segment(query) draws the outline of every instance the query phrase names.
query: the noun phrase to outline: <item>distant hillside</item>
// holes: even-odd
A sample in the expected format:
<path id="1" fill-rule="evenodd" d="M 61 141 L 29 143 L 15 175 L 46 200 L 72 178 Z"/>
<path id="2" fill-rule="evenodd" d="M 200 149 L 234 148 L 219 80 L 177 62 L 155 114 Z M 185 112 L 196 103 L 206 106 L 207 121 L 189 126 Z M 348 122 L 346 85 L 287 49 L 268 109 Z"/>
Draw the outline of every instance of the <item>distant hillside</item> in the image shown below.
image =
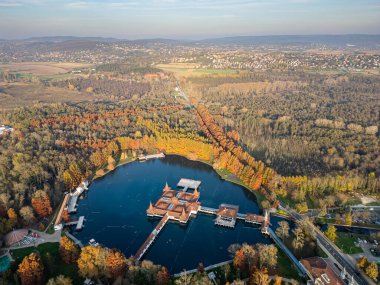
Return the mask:
<path id="1" fill-rule="evenodd" d="M 49 36 L 47 37 L 34 37 L 28 38 L 21 41 L 30 42 L 46 42 L 57 43 L 69 41 L 74 41 L 78 42 L 78 41 L 82 42 L 86 41 L 97 42 L 113 42 L 122 41 L 119 39 L 114 38 L 94 37 L 85 37 L 65 36 Z"/>
<path id="2" fill-rule="evenodd" d="M 285 35 L 281 36 L 248 36 L 230 37 L 220 38 L 206 39 L 198 42 L 198 43 L 209 44 L 258 44 L 256 45 L 265 44 L 276 44 L 280 45 L 287 44 L 285 45 L 294 44 L 296 45 L 301 44 L 322 44 L 330 46 L 357 46 L 380 47 L 380 35 L 299 35 L 301 36 L 293 35 Z"/>

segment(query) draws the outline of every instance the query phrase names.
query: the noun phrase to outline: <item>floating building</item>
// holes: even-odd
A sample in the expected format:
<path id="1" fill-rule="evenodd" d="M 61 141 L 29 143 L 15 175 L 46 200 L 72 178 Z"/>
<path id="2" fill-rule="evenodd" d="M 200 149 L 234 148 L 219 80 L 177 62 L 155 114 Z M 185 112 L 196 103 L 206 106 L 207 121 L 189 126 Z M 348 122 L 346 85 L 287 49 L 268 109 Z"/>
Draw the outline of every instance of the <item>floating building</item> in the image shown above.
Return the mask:
<path id="1" fill-rule="evenodd" d="M 189 193 L 181 191 L 174 190 L 169 187 L 167 183 L 166 183 L 161 196 L 154 204 L 150 203 L 149 207 L 147 210 L 147 215 L 153 217 L 163 217 L 167 214 L 170 219 L 178 221 L 182 223 L 187 223 L 191 215 L 195 215 L 198 211 L 200 206 L 200 202 L 198 202 L 200 194 L 196 188 L 193 193 Z"/>
<path id="2" fill-rule="evenodd" d="M 235 227 L 237 217 L 239 210 L 239 206 L 227 204 L 221 204 L 217 212 L 217 216 L 215 220 L 215 224 L 218 225 L 233 228 Z"/>

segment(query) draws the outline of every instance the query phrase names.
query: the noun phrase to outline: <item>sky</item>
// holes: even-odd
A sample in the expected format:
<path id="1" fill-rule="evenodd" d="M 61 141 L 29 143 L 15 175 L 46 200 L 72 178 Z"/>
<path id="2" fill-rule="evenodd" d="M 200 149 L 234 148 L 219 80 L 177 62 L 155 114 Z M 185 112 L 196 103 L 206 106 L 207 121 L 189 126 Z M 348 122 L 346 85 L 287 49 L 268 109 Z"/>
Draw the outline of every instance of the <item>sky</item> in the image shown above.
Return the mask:
<path id="1" fill-rule="evenodd" d="M 92 36 L 113 37 L 125 39 L 156 38 L 160 37 L 178 39 L 196 39 L 231 36 L 278 35 L 346 34 L 380 34 L 380 0 L 199 0 L 77 0 L 0 0 L 0 38 L 14 39 L 41 36 Z"/>

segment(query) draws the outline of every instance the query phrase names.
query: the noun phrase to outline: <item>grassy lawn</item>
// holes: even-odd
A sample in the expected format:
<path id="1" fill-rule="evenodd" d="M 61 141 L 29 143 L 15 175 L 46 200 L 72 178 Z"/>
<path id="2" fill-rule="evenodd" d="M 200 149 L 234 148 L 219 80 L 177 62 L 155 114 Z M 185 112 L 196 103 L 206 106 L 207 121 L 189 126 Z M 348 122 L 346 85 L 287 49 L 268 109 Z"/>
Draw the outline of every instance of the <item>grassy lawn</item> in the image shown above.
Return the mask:
<path id="1" fill-rule="evenodd" d="M 73 284 L 83 284 L 83 279 L 79 277 L 78 272 L 77 266 L 69 264 L 69 265 L 62 262 L 59 255 L 59 243 L 46 243 L 40 245 L 37 247 L 30 247 L 13 250 L 11 254 L 15 261 L 13 271 L 17 270 L 18 265 L 23 259 L 26 256 L 33 252 L 39 252 L 42 258 L 43 263 L 44 263 L 46 279 L 57 276 L 61 274 L 71 278 L 73 280 Z"/>
<path id="2" fill-rule="evenodd" d="M 337 238 L 335 242 L 336 245 L 345 253 L 352 254 L 361 253 L 363 252 L 361 248 L 355 246 L 355 241 L 357 241 L 358 237 L 362 238 L 364 236 L 362 235 L 349 233 L 337 232 Z"/>
<path id="3" fill-rule="evenodd" d="M 297 270 L 293 264 L 292 262 L 280 248 L 278 248 L 278 275 L 291 279 L 301 280 Z"/>

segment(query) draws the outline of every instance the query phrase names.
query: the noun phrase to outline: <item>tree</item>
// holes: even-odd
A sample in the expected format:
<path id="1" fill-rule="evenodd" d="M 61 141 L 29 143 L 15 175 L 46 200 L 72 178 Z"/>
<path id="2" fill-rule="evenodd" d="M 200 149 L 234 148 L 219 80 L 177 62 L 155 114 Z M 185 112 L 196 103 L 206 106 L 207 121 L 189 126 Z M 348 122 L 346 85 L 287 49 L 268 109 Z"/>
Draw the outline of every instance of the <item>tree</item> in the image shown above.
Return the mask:
<path id="1" fill-rule="evenodd" d="M 287 221 L 283 220 L 283 221 L 278 222 L 279 227 L 276 230 L 276 234 L 283 240 L 285 240 L 285 238 L 289 237 L 289 223 Z"/>
<path id="2" fill-rule="evenodd" d="M 346 224 L 351 226 L 352 224 L 352 216 L 351 211 L 347 213 L 346 218 Z"/>
<path id="3" fill-rule="evenodd" d="M 77 262 L 79 270 L 79 274 L 83 277 L 93 278 L 97 278 L 104 274 L 105 262 L 105 250 L 99 246 L 94 247 L 90 246 L 82 248 L 79 258 Z"/>
<path id="4" fill-rule="evenodd" d="M 326 237 L 332 241 L 333 242 L 335 242 L 336 238 L 337 238 L 336 227 L 333 225 L 329 225 L 328 228 L 325 233 Z"/>
<path id="5" fill-rule="evenodd" d="M 244 259 L 248 267 L 248 271 L 250 271 L 257 262 L 258 257 L 256 249 L 252 246 L 245 243 L 242 246 L 241 250 L 243 251 L 245 257 Z"/>
<path id="6" fill-rule="evenodd" d="M 166 285 L 170 283 L 170 276 L 169 272 L 166 267 L 163 267 L 157 272 L 156 277 L 156 284 L 159 285 Z"/>
<path id="7" fill-rule="evenodd" d="M 54 278 L 49 279 L 49 282 L 48 280 L 47 285 L 72 285 L 72 280 L 68 277 L 63 276 L 65 275 L 60 275 Z"/>
<path id="8" fill-rule="evenodd" d="M 17 224 L 17 220 L 18 218 L 16 213 L 14 209 L 13 208 L 9 208 L 7 212 L 8 218 L 9 218 L 10 226 L 11 228 L 15 226 Z"/>
<path id="9" fill-rule="evenodd" d="M 357 259 L 359 260 L 356 261 L 356 265 L 360 268 L 362 268 L 362 269 L 366 267 L 368 263 L 367 257 L 365 256 L 362 257 Z"/>
<path id="10" fill-rule="evenodd" d="M 191 275 L 190 275 L 185 271 L 183 272 L 182 272 L 180 276 L 175 282 L 176 285 L 189 285 L 193 284 L 191 282 Z"/>
<path id="11" fill-rule="evenodd" d="M 222 271 L 224 275 L 224 279 L 226 283 L 227 282 L 227 278 L 231 270 L 230 265 L 231 264 L 226 264 L 222 266 Z"/>
<path id="12" fill-rule="evenodd" d="M 50 200 L 47 194 L 43 190 L 39 190 L 35 192 L 32 199 L 32 206 L 35 211 L 39 216 L 43 218 L 48 216 L 52 213 L 52 209 L 50 204 Z"/>
<path id="13" fill-rule="evenodd" d="M 365 256 L 362 257 L 357 260 L 357 266 L 360 268 L 364 269 L 367 265 L 368 264 L 367 257 Z"/>
<path id="14" fill-rule="evenodd" d="M 108 252 L 105 263 L 106 264 L 106 268 L 107 276 L 114 280 L 118 277 L 124 274 L 127 268 L 127 260 L 123 253 L 119 251 L 115 250 L 112 250 Z"/>
<path id="15" fill-rule="evenodd" d="M 281 285 L 282 283 L 282 277 L 277 275 L 276 274 L 273 281 L 273 285 Z"/>
<path id="16" fill-rule="evenodd" d="M 271 268 L 271 267 L 275 267 L 277 263 L 277 254 L 278 250 L 276 246 L 272 245 L 268 245 L 261 244 L 257 245 L 258 249 L 257 250 L 259 255 L 259 259 L 260 267 L 263 267 L 264 265 Z"/>
<path id="17" fill-rule="evenodd" d="M 264 267 L 259 269 L 255 268 L 254 268 L 249 280 L 249 285 L 269 285 L 270 281 L 267 268 Z"/>
<path id="18" fill-rule="evenodd" d="M 25 206 L 21 208 L 19 212 L 21 216 L 22 217 L 25 224 L 28 225 L 33 221 L 35 217 L 34 216 L 33 209 L 29 206 Z"/>
<path id="19" fill-rule="evenodd" d="M 246 259 L 245 261 L 245 256 L 243 251 L 244 250 L 240 249 L 236 251 L 233 260 L 233 264 L 236 269 L 240 269 L 241 270 L 244 266 Z"/>
<path id="20" fill-rule="evenodd" d="M 35 253 L 31 253 L 31 254 L 25 257 L 21 263 L 20 263 L 17 271 L 19 275 L 21 280 L 21 284 L 26 285 L 33 285 L 42 284 L 43 273 L 44 271 L 44 267 L 40 258 L 39 254 Z"/>
<path id="21" fill-rule="evenodd" d="M 378 265 L 374 262 L 371 263 L 367 266 L 365 271 L 366 273 L 370 278 L 375 279 L 377 278 L 379 274 L 378 269 Z"/>
<path id="22" fill-rule="evenodd" d="M 297 250 L 301 249 L 304 245 L 304 241 L 305 237 L 303 230 L 301 228 L 297 227 L 294 231 L 294 234 L 295 236 L 292 243 L 293 243 L 293 247 Z"/>
<path id="23" fill-rule="evenodd" d="M 70 239 L 66 236 L 63 236 L 60 240 L 59 252 L 62 259 L 66 264 L 74 263 L 77 261 L 79 254 L 79 249 L 75 243 Z"/>

